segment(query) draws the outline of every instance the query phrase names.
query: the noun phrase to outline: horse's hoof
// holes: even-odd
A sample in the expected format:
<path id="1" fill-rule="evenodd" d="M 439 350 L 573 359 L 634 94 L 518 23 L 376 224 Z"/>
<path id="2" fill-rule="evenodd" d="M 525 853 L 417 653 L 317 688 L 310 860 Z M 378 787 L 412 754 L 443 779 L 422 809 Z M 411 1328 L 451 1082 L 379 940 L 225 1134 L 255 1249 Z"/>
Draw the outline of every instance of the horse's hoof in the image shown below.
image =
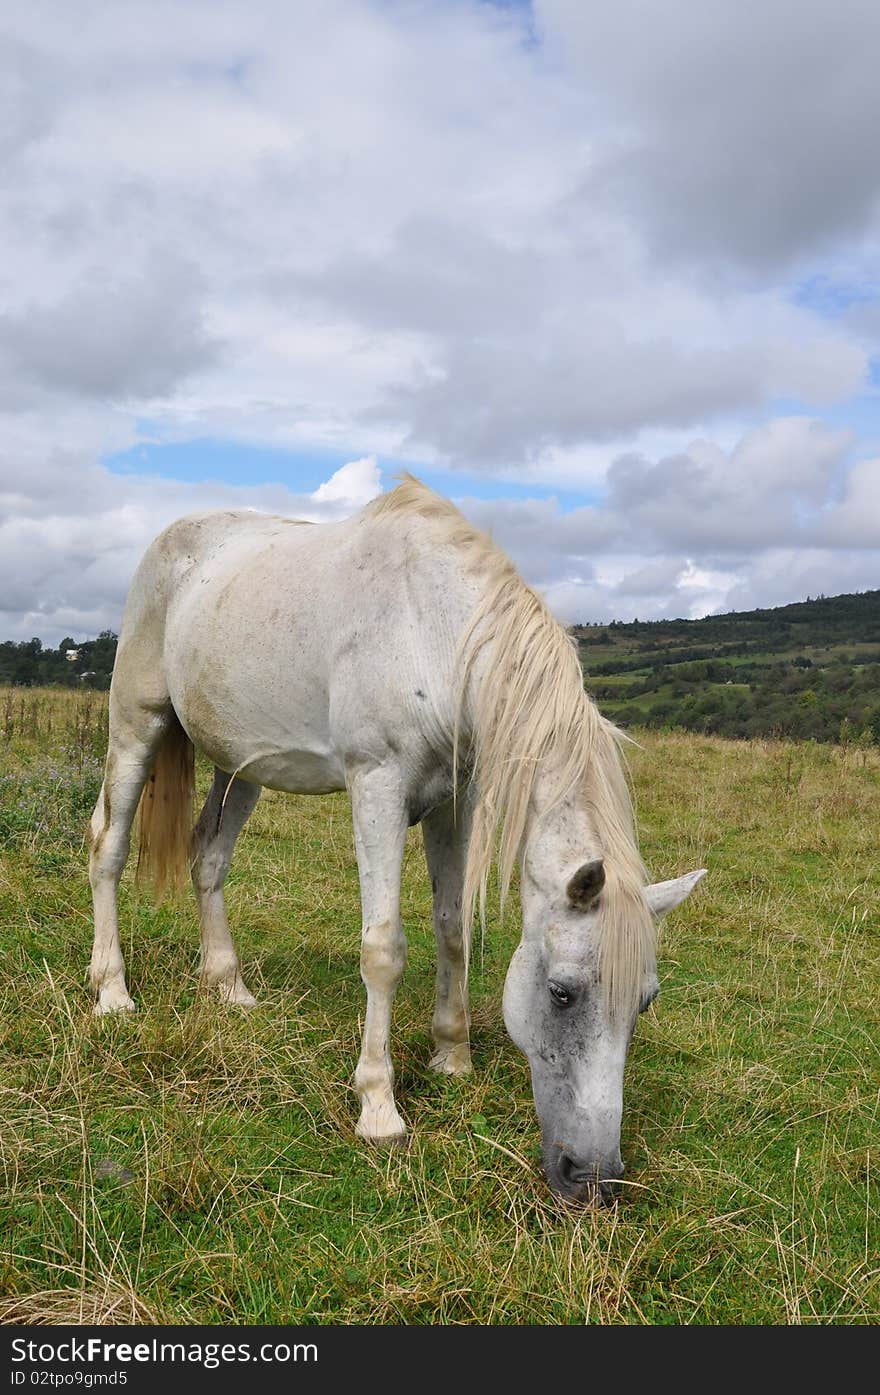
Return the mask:
<path id="1" fill-rule="evenodd" d="M 95 1016 L 105 1016 L 136 1011 L 136 1005 L 127 994 L 115 996 L 109 994 L 105 996 L 102 992 L 95 1004 L 93 1010 Z"/>
<path id="2" fill-rule="evenodd" d="M 438 1049 L 432 1057 L 430 1063 L 431 1069 L 439 1073 L 451 1075 L 466 1075 L 472 1072 L 472 1065 L 469 1046 L 465 1044 L 459 1044 Z"/>
<path id="3" fill-rule="evenodd" d="M 246 1009 L 258 1007 L 258 1001 L 245 987 L 230 991 L 221 985 L 220 992 L 221 1001 L 231 1006 Z"/>
<path id="4" fill-rule="evenodd" d="M 372 1147 L 380 1151 L 385 1151 L 389 1152 L 406 1149 L 409 1143 L 409 1134 L 405 1131 L 401 1134 L 396 1134 L 364 1140 Z"/>
<path id="5" fill-rule="evenodd" d="M 396 1147 L 405 1145 L 407 1140 L 407 1130 L 404 1122 L 396 1110 L 384 1109 L 380 1111 L 363 1111 L 355 1130 L 357 1136 L 370 1144 L 381 1147 Z"/>

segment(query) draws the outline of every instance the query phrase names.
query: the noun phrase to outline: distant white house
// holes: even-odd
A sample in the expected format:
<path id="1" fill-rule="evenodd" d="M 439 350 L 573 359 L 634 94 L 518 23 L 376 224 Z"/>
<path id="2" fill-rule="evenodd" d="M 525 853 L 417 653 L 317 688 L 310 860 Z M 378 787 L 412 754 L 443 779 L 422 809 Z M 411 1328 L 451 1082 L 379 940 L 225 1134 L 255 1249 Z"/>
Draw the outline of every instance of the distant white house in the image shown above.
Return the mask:
<path id="1" fill-rule="evenodd" d="M 66 661 L 72 662 L 79 659 L 81 651 L 80 649 L 68 649 L 65 654 Z"/>

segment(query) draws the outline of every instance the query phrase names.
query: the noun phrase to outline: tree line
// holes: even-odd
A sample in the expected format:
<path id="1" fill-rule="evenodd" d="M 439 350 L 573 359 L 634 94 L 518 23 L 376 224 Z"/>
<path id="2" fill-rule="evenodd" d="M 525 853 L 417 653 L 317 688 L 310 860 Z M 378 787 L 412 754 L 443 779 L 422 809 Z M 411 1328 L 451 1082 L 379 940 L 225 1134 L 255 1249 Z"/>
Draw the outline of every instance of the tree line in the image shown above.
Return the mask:
<path id="1" fill-rule="evenodd" d="M 0 685 L 85 687 L 108 690 L 116 654 L 117 635 L 106 629 L 95 639 L 78 642 L 67 636 L 56 648 L 44 647 L 39 638 L 19 642 L 7 641 L 0 643 Z"/>

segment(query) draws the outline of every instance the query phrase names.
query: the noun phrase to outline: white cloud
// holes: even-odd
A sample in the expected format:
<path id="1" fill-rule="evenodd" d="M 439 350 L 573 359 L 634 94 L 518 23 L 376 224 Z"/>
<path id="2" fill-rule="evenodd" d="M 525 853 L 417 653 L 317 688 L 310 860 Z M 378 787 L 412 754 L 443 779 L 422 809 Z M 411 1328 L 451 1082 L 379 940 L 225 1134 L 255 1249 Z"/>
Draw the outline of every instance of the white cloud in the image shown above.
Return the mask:
<path id="1" fill-rule="evenodd" d="M 798 417 L 777 419 L 747 433 L 728 454 L 710 442 L 698 441 L 685 450 L 654 462 L 637 455 L 623 456 L 613 463 L 608 475 L 611 506 L 654 544 L 748 553 L 802 537 L 805 542 L 815 537 L 820 526 L 819 514 L 830 502 L 836 480 L 852 442 L 852 433 L 831 429 L 814 420 Z"/>
<path id="2" fill-rule="evenodd" d="M 880 549 L 880 458 L 857 461 L 846 477 L 842 497 L 838 505 L 827 512 L 819 535 L 828 545 L 849 549 Z"/>
<path id="3" fill-rule="evenodd" d="M 382 491 L 381 476 L 375 457 L 369 456 L 343 465 L 309 497 L 316 503 L 340 505 L 351 511 L 363 506 Z"/>

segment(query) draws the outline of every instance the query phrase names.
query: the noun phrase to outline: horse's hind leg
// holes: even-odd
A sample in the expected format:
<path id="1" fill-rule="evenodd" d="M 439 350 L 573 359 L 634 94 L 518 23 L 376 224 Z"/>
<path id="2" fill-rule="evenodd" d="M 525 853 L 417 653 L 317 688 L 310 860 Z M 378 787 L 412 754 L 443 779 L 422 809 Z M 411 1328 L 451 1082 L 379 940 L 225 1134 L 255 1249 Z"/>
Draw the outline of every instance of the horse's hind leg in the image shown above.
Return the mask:
<path id="1" fill-rule="evenodd" d="M 241 977 L 239 962 L 228 925 L 223 890 L 237 838 L 260 797 L 261 788 L 215 769 L 214 781 L 194 832 L 193 845 L 192 877 L 198 903 L 201 928 L 202 962 L 202 980 L 207 985 L 217 987 L 225 1001 L 242 1006 L 255 1006 L 256 1001 Z"/>
<path id="2" fill-rule="evenodd" d="M 435 1049 L 431 1064 L 435 1070 L 450 1074 L 465 1074 L 471 1070 L 467 973 L 467 946 L 462 924 L 462 893 L 466 858 L 471 826 L 471 808 L 469 796 L 465 793 L 459 798 L 455 811 L 451 800 L 423 817 L 422 826 L 425 853 L 433 891 L 433 922 L 437 953 L 436 992 L 432 1029 Z"/>
<path id="3" fill-rule="evenodd" d="M 95 929 L 90 969 L 90 983 L 96 995 L 95 1012 L 99 1015 L 135 1007 L 126 987 L 124 962 L 119 939 L 117 897 L 119 880 L 129 852 L 130 832 L 141 794 L 157 750 L 168 728 L 170 708 L 168 714 L 144 712 L 136 730 L 129 724 L 112 723 L 104 780 L 89 826 L 90 847 L 89 876 L 93 897 Z"/>

